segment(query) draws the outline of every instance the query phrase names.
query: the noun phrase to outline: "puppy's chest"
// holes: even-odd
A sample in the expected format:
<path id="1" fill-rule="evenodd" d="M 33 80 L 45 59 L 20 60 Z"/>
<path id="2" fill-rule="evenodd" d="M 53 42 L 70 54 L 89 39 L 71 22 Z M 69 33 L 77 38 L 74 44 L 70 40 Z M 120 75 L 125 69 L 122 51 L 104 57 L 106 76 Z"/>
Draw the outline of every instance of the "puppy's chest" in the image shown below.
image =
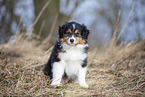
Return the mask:
<path id="1" fill-rule="evenodd" d="M 81 49 L 71 48 L 72 49 L 68 49 L 64 51 L 59 53 L 59 58 L 62 60 L 67 62 L 72 61 L 83 61 L 87 56 L 87 54 L 83 52 L 85 51 Z"/>

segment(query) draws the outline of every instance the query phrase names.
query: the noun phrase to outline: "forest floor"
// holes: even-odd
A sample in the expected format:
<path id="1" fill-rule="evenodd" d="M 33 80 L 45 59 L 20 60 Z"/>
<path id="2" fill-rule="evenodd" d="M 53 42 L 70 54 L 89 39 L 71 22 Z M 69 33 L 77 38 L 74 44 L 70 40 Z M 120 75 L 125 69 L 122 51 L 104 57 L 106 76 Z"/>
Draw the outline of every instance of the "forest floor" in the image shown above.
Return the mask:
<path id="1" fill-rule="evenodd" d="M 101 48 L 89 52 L 89 57 L 88 72 L 86 77 L 86 81 L 90 87 L 87 89 L 80 87 L 76 80 L 75 82 L 71 83 L 67 83 L 55 88 L 50 85 L 50 81 L 48 77 L 43 74 L 43 68 L 49 57 L 52 48 L 46 51 L 42 47 L 36 40 L 16 37 L 14 41 L 1 45 L 0 46 L 0 96 L 57 96 L 63 96 L 67 97 L 82 96 L 113 96 L 117 97 L 130 96 L 145 96 L 145 40 L 140 41 L 142 42 L 130 43 L 125 46 L 118 45 L 118 46 L 114 45 L 113 43 L 105 49 Z"/>

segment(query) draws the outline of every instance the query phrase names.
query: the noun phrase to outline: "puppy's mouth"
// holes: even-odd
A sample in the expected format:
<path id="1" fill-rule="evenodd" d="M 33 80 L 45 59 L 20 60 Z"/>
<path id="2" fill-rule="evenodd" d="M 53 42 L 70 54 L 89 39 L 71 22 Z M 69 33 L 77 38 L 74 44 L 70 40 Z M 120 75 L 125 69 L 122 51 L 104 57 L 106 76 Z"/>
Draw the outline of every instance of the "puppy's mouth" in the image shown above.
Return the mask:
<path id="1" fill-rule="evenodd" d="M 74 43 L 68 43 L 68 45 L 73 46 L 77 44 Z"/>

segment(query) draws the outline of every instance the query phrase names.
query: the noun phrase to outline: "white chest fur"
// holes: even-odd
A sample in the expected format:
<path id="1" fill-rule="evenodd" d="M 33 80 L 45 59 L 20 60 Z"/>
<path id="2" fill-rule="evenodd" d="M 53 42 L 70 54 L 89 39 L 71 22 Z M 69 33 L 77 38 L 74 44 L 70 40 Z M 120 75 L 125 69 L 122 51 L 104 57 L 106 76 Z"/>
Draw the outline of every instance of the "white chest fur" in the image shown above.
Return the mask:
<path id="1" fill-rule="evenodd" d="M 68 44 L 63 44 L 63 51 L 65 52 L 60 53 L 59 56 L 61 60 L 68 61 L 79 61 L 84 60 L 87 56 L 86 52 L 85 54 L 84 51 L 84 47 L 86 47 L 86 45 L 80 45 L 72 47 L 67 45 Z"/>
<path id="2" fill-rule="evenodd" d="M 73 46 L 69 46 L 66 44 L 61 45 L 63 46 L 63 50 L 65 51 L 59 54 L 60 60 L 64 62 L 65 64 L 64 69 L 68 76 L 73 77 L 73 75 L 77 75 L 79 69 L 83 67 L 81 66 L 83 62 L 84 59 L 87 58 L 87 54 L 85 53 L 84 52 L 84 48 L 89 45 L 79 45 L 72 47 Z"/>

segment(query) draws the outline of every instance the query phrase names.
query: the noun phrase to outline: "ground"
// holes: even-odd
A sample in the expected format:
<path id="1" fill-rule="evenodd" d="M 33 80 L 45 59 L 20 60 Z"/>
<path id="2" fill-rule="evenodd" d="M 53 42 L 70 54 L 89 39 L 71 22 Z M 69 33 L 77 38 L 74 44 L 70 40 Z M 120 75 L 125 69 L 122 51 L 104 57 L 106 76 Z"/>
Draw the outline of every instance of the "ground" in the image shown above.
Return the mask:
<path id="1" fill-rule="evenodd" d="M 70 83 L 66 83 L 58 87 L 53 87 L 49 85 L 51 81 L 48 77 L 43 74 L 42 70 L 49 57 L 52 47 L 48 50 L 44 50 L 42 45 L 38 42 L 36 40 L 24 38 L 21 39 L 16 37 L 14 41 L 4 44 L 0 46 L 0 85 L 1 83 L 0 90 L 0 96 L 57 96 L 63 96 L 67 97 L 80 96 L 113 96 L 117 97 L 128 96 L 145 96 L 145 39 L 140 42 L 129 43 L 129 44 L 125 46 L 119 45 L 117 46 L 112 43 L 104 49 L 104 48 L 99 47 L 89 52 L 88 70 L 86 81 L 90 87 L 87 89 L 80 87 L 77 81 Z"/>

